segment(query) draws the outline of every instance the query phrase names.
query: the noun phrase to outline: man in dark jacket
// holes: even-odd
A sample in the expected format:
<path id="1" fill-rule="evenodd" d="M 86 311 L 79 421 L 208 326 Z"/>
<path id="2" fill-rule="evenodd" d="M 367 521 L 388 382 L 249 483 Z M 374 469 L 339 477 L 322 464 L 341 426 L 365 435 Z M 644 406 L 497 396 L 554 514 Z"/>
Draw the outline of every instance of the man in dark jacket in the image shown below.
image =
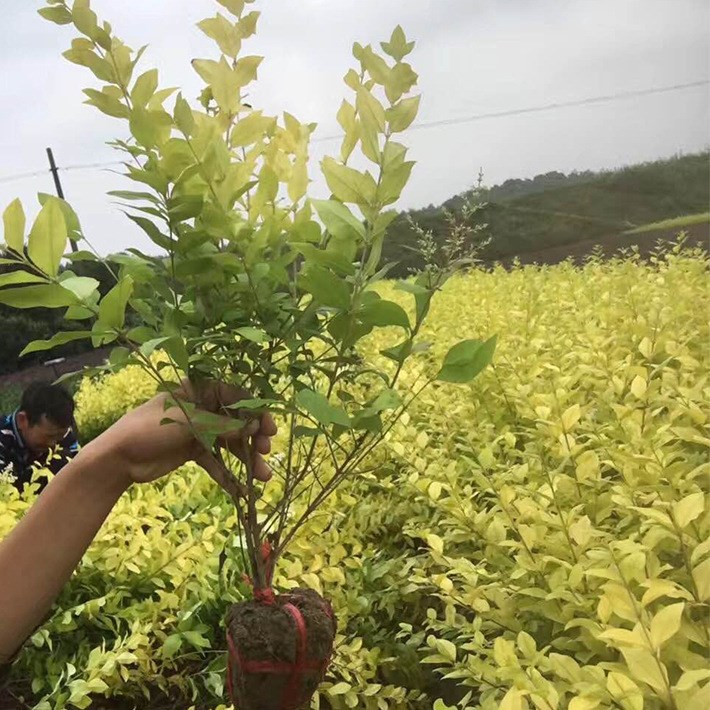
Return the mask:
<path id="1" fill-rule="evenodd" d="M 31 481 L 34 468 L 45 468 L 55 474 L 78 452 L 78 444 L 73 427 L 74 401 L 69 393 L 61 386 L 38 382 L 32 384 L 24 391 L 19 408 L 14 413 L 0 416 L 0 473 L 12 476 L 15 487 L 20 491 Z M 43 476 L 39 481 L 41 491 L 47 483 L 47 478 Z"/>

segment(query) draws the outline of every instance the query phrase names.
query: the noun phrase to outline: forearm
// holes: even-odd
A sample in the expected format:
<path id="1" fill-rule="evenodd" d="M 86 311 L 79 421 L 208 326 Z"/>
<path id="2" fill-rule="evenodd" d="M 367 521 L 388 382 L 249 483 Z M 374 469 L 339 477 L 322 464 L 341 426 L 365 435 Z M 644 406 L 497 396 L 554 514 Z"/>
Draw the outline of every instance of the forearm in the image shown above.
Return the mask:
<path id="1" fill-rule="evenodd" d="M 114 454 L 103 436 L 81 451 L 50 483 L 27 514 L 0 545 L 0 664 L 10 658 L 36 626 L 40 624 L 114 505 L 130 482 L 121 459 Z"/>

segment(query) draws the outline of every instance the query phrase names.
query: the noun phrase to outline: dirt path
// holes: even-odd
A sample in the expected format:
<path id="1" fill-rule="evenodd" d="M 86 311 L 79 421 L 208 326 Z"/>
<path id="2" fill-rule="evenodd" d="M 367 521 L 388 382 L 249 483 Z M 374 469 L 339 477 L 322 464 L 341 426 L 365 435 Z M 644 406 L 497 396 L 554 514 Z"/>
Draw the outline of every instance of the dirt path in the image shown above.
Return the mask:
<path id="1" fill-rule="evenodd" d="M 33 381 L 51 381 L 61 375 L 79 370 L 87 366 L 95 366 L 103 363 L 110 353 L 110 348 L 102 348 L 97 350 L 91 351 L 77 355 L 67 357 L 64 361 L 53 366 L 35 365 L 10 374 L 0 375 L 0 388 L 7 387 L 23 387 Z"/>

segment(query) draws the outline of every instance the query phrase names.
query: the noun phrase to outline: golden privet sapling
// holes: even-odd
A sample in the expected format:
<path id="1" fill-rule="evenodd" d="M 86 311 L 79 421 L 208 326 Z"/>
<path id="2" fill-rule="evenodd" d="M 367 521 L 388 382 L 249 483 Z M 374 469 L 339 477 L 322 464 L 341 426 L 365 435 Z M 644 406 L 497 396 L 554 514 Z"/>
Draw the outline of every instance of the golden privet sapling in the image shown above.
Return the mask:
<path id="1" fill-rule="evenodd" d="M 314 592 L 300 589 L 277 597 L 270 589 L 274 565 L 300 528 L 339 484 L 355 473 L 423 388 L 435 381 L 468 382 L 491 360 L 495 341 L 465 340 L 451 347 L 436 375 L 403 392 L 397 386 L 404 364 L 427 346 L 418 337 L 433 297 L 454 270 L 466 264 L 465 249 L 458 243 L 444 263 L 430 262 L 416 277 L 396 285 L 413 296 L 412 318 L 398 303 L 380 297 L 377 287 L 392 265 L 380 263 L 383 240 L 413 166 L 398 136 L 415 121 L 420 96 L 411 94 L 418 77 L 406 59 L 414 47 L 399 26 L 379 48 L 354 44 L 355 66 L 344 77 L 351 96 L 336 111 L 343 136 L 338 156 L 323 158 L 320 167 L 331 194 L 326 200 L 308 197 L 309 142 L 315 127 L 286 113 L 276 118 L 251 105 L 246 96 L 263 58 L 243 53 L 243 45 L 255 32 L 259 14 L 248 0 L 218 0 L 221 11 L 197 24 L 219 49 L 218 58 L 191 60 L 205 86 L 194 104 L 173 88 L 160 88 L 158 70 L 137 71 L 144 48 L 134 52 L 93 12 L 87 0 L 50 0 L 39 14 L 58 24 L 72 25 L 78 33 L 63 56 L 90 71 L 101 86 L 86 89 L 87 103 L 128 124 L 129 136 L 111 144 L 125 155 L 125 175 L 137 187 L 112 193 L 128 217 L 155 245 L 150 254 L 134 249 L 104 259 L 91 248 L 71 207 L 61 199 L 41 195 L 42 207 L 26 237 L 24 210 L 17 199 L 4 211 L 4 261 L 17 268 L 0 278 L 0 303 L 20 308 L 58 308 L 74 327 L 27 346 L 26 354 L 84 338 L 97 347 L 113 345 L 107 368 L 136 364 L 148 370 L 167 394 L 167 403 L 181 408 L 192 430 L 219 464 L 211 474 L 235 503 L 245 570 L 253 582 L 255 600 L 232 606 L 227 617 L 230 664 L 228 679 L 235 702 L 241 709 L 298 707 L 307 702 L 321 680 L 332 651 L 335 623 L 329 605 Z M 219 445 L 225 419 L 197 407 L 178 395 L 182 378 L 198 388 L 203 381 L 220 381 L 245 395 L 216 414 L 232 413 L 237 427 L 269 409 L 286 432 L 284 449 L 274 464 L 275 503 L 265 506 L 253 469 L 253 452 L 247 448 L 234 460 Z M 102 298 L 97 279 L 76 275 L 71 266 L 81 260 L 102 262 L 116 283 Z M 359 342 L 378 327 L 393 339 L 377 362 L 363 359 Z M 68 239 L 88 248 L 65 254 Z"/>

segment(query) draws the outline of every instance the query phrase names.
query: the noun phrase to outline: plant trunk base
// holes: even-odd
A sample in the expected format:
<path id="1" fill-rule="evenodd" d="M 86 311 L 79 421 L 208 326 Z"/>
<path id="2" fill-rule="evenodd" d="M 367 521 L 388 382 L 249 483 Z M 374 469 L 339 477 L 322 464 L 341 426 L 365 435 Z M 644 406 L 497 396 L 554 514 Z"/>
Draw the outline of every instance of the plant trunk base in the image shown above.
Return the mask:
<path id="1" fill-rule="evenodd" d="M 234 705 L 241 710 L 297 710 L 307 705 L 323 678 L 329 663 L 333 648 L 336 624 L 330 604 L 314 591 L 307 589 L 296 589 L 287 594 L 276 596 L 273 603 L 254 600 L 232 605 L 228 611 L 226 620 L 229 649 L 228 684 Z"/>

